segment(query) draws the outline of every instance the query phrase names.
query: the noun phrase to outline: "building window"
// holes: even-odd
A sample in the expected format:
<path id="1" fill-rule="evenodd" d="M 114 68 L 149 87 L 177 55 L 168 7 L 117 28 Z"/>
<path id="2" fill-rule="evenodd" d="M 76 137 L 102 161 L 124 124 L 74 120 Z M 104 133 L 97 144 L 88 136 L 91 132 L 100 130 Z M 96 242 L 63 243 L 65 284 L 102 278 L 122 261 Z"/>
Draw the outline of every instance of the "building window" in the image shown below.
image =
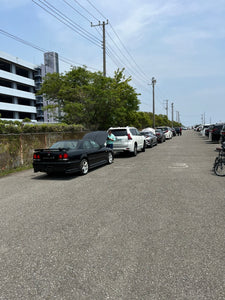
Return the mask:
<path id="1" fill-rule="evenodd" d="M 13 103 L 13 97 L 11 96 L 4 95 L 0 95 L 0 102 L 9 103 Z"/>
<path id="2" fill-rule="evenodd" d="M 5 71 L 10 72 L 10 64 L 5 61 L 0 59 L 0 70 L 1 70 Z"/>
<path id="3" fill-rule="evenodd" d="M 12 83 L 9 81 L 4 79 L 0 79 L 0 86 L 2 86 L 10 88 L 12 87 Z"/>
<path id="4" fill-rule="evenodd" d="M 29 78 L 29 75 L 28 70 L 20 67 L 16 66 L 16 74 L 24 77 Z"/>

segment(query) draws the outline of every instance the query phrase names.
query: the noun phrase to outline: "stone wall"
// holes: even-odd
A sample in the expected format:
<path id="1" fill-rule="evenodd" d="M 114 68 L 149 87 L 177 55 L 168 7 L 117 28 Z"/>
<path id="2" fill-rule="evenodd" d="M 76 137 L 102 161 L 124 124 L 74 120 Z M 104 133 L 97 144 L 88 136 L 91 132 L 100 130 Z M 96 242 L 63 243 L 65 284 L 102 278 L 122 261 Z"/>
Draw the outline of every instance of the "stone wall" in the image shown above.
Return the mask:
<path id="1" fill-rule="evenodd" d="M 67 132 L 59 132 L 43 133 L 21 134 L 0 134 L 0 172 L 23 166 L 27 166 L 31 165 L 33 157 L 33 153 L 34 149 L 41 148 L 47 148 L 57 141 L 61 140 L 76 139 L 81 139 L 86 132 L 84 131 L 74 132 L 73 133 Z"/>

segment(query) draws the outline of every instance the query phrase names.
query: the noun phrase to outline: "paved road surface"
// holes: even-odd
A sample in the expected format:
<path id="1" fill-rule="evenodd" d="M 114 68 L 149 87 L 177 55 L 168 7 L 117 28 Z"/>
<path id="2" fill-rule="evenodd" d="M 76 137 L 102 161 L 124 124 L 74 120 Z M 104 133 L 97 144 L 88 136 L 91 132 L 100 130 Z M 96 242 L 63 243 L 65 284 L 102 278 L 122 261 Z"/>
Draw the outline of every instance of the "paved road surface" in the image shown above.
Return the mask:
<path id="1" fill-rule="evenodd" d="M 83 299 L 98 300 L 108 299 L 119 300 L 171 300 L 181 299 L 190 300 L 225 300 L 224 263 L 224 220 L 225 178 L 215 176 L 211 171 L 217 145 L 208 142 L 195 132 L 185 131 L 182 136 L 174 138 L 135 157 L 121 156 L 115 159 L 115 163 L 94 170 L 85 176 L 49 177 L 42 173 L 35 174 L 30 170 L 14 174 L 0 179 L 0 300 L 62 299 L 69 300 Z"/>

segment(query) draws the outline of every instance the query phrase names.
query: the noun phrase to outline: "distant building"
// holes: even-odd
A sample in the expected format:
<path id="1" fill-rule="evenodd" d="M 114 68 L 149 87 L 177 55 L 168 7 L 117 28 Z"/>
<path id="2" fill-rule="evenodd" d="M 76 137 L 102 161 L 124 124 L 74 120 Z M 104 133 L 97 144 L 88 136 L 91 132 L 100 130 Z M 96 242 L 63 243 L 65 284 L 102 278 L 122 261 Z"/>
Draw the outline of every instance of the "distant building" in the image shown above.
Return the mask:
<path id="1" fill-rule="evenodd" d="M 48 73 L 59 72 L 58 54 L 54 52 L 49 52 L 44 54 L 44 63 L 39 66 L 26 62 L 19 58 L 10 55 L 0 51 L 0 118 L 4 120 L 17 120 L 21 121 L 26 118 L 28 118 L 33 122 L 55 122 L 55 118 L 42 109 L 47 103 L 42 96 L 35 96 L 35 92 L 41 88 L 42 78 Z"/>
<path id="2" fill-rule="evenodd" d="M 41 65 L 41 68 L 42 78 L 48 73 L 59 73 L 59 65 L 58 54 L 55 52 L 46 52 L 48 53 L 44 53 L 44 65 Z M 56 117 L 58 117 L 60 112 L 59 112 L 57 108 L 54 112 L 54 113 L 47 111 L 49 110 L 44 110 L 44 122 L 48 122 L 52 123 L 57 122 Z M 50 104 L 44 97 L 43 99 L 43 105 L 46 106 L 49 104 Z"/>

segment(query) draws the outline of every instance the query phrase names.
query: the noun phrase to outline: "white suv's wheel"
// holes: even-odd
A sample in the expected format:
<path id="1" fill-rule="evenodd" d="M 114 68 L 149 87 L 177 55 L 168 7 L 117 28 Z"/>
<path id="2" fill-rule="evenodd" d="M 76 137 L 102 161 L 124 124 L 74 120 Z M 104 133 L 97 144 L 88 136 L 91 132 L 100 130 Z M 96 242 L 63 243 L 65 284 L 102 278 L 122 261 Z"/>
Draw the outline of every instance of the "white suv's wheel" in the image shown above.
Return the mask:
<path id="1" fill-rule="evenodd" d="M 136 156 L 137 154 L 137 145 L 135 143 L 134 147 L 133 156 Z"/>

